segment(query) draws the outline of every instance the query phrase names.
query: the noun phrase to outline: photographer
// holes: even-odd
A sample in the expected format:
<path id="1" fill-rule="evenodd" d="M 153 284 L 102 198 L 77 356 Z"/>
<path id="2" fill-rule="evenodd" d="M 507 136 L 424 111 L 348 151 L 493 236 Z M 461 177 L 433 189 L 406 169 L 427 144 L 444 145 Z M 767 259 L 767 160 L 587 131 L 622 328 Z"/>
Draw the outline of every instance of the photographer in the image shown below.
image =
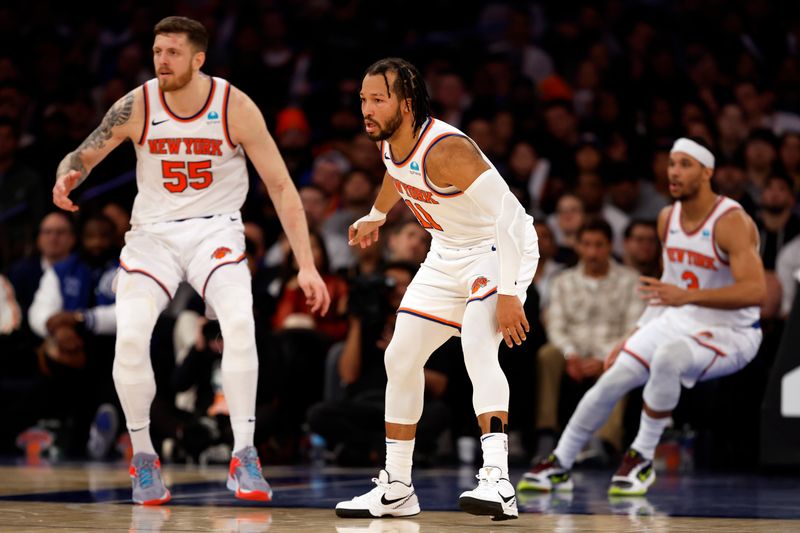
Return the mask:
<path id="1" fill-rule="evenodd" d="M 387 378 L 383 361 L 384 352 L 393 334 L 396 316 L 393 311 L 397 308 L 416 270 L 413 264 L 398 262 L 387 265 L 380 274 L 359 277 L 353 283 L 350 294 L 349 330 L 338 363 L 337 370 L 342 389 L 342 399 L 321 402 L 309 409 L 308 420 L 312 431 L 323 436 L 331 447 L 336 448 L 339 465 L 359 465 L 376 464 L 381 460 L 384 444 L 384 397 Z M 419 425 L 418 450 L 422 456 L 435 452 L 437 438 L 448 423 L 448 411 L 441 402 L 427 401 Z M 433 400 L 441 399 L 447 387 L 448 379 L 437 362 L 448 357 L 439 351 L 431 357 L 425 369 L 425 392 Z"/>

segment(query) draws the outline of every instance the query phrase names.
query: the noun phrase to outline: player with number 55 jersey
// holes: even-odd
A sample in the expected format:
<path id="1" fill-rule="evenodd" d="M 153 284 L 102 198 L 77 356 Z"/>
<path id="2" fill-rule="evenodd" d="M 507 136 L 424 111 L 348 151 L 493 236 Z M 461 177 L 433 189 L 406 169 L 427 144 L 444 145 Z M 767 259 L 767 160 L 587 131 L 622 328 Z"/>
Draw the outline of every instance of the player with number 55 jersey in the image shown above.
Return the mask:
<path id="1" fill-rule="evenodd" d="M 229 410 L 234 442 L 227 485 L 241 499 L 268 501 L 273 493 L 262 475 L 258 455 L 253 444 L 258 362 L 256 350 L 250 274 L 245 261 L 245 242 L 240 212 L 248 187 L 245 151 L 265 184 L 299 264 L 298 282 L 314 312 L 326 313 L 330 300 L 327 289 L 314 265 L 304 211 L 297 192 L 261 114 L 251 99 L 226 81 L 201 73 L 209 38 L 201 23 L 184 17 L 166 17 L 154 27 L 153 61 L 157 77 L 132 90 L 112 106 L 97 129 L 60 163 L 52 196 L 55 204 L 65 210 L 77 211 L 69 195 L 109 152 L 128 139 L 135 144 L 137 159 L 136 175 L 138 190 L 132 213 L 132 228 L 126 235 L 115 282 L 117 334 L 113 377 L 135 453 L 130 468 L 134 503 L 149 505 L 163 504 L 171 497 L 160 475 L 160 462 L 149 436 L 150 408 L 156 391 L 149 353 L 151 332 L 161 311 L 166 307 L 181 281 L 188 281 L 205 301 L 210 317 L 218 316 L 224 344 L 221 367 L 223 391 Z"/>

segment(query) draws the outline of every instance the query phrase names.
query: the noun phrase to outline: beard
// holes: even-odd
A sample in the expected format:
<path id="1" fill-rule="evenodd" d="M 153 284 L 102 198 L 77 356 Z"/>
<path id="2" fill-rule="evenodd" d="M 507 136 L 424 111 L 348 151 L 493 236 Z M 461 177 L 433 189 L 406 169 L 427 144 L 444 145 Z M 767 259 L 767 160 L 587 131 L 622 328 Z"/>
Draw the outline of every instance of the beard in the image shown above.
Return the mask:
<path id="1" fill-rule="evenodd" d="M 189 70 L 182 74 L 177 74 L 174 70 L 172 73 L 172 77 L 166 80 L 158 77 L 159 88 L 164 92 L 168 92 L 180 90 L 190 82 L 192 78 L 192 72 L 190 68 Z"/>
<path id="2" fill-rule="evenodd" d="M 387 140 L 395 133 L 402 123 L 402 117 L 398 106 L 398 109 L 394 117 L 388 120 L 385 128 L 382 128 L 379 123 L 373 120 L 369 120 L 372 122 L 378 127 L 378 131 L 371 134 L 367 132 L 365 132 L 369 139 L 375 142 Z"/>
<path id="3" fill-rule="evenodd" d="M 789 208 L 781 205 L 770 205 L 762 204 L 762 209 L 768 213 L 775 215 L 779 215 Z"/>

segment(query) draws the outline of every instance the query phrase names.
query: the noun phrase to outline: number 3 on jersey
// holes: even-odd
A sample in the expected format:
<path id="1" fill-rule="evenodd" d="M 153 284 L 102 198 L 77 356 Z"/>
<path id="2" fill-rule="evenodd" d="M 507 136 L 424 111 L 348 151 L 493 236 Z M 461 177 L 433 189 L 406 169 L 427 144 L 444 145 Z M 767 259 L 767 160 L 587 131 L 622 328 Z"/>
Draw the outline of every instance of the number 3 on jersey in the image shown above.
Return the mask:
<path id="1" fill-rule="evenodd" d="M 416 203 L 412 203 L 410 200 L 406 199 L 404 201 L 407 206 L 415 216 L 424 229 L 433 229 L 439 231 L 443 231 L 443 229 L 422 206 Z"/>
<path id="2" fill-rule="evenodd" d="M 212 160 L 186 162 L 184 161 L 162 161 L 162 174 L 164 181 L 163 185 L 170 193 L 180 193 L 184 191 L 189 187 L 198 190 L 206 188 L 212 183 L 213 179 L 212 173 L 207 169 L 211 169 Z"/>
<path id="3" fill-rule="evenodd" d="M 684 271 L 681 276 L 681 278 L 686 284 L 686 289 L 691 290 L 700 289 L 698 277 L 694 273 L 690 271 Z"/>

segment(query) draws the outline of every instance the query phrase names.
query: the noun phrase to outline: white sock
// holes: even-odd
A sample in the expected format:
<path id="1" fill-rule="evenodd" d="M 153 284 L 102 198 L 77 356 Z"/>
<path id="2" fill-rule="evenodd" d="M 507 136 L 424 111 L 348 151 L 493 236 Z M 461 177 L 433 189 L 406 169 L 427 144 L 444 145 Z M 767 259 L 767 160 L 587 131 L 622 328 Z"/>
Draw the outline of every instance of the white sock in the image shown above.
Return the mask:
<path id="1" fill-rule="evenodd" d="M 233 452 L 237 452 L 248 446 L 253 446 L 255 427 L 255 409 L 258 374 L 256 365 L 256 370 L 241 371 L 227 369 L 223 363 L 222 375 L 223 391 L 230 414 L 230 420 L 234 439 Z"/>
<path id="2" fill-rule="evenodd" d="M 481 436 L 481 441 L 483 456 L 483 467 L 495 467 L 500 468 L 503 477 L 508 478 L 508 435 L 505 433 L 486 433 Z"/>
<path id="3" fill-rule="evenodd" d="M 399 481 L 407 485 L 411 485 L 411 473 L 413 461 L 413 452 L 415 443 L 415 439 L 407 440 L 398 440 L 387 438 L 386 439 L 386 470 L 391 481 Z"/>
<path id="4" fill-rule="evenodd" d="M 671 417 L 657 418 L 650 417 L 645 411 L 641 412 L 640 425 L 636 438 L 630 447 L 641 453 L 647 460 L 652 460 L 655 453 L 655 449 L 658 444 L 664 429 L 670 424 Z"/>
<path id="5" fill-rule="evenodd" d="M 150 425 L 149 422 L 142 427 L 128 428 L 134 455 L 138 453 L 156 454 L 150 435 Z"/>

